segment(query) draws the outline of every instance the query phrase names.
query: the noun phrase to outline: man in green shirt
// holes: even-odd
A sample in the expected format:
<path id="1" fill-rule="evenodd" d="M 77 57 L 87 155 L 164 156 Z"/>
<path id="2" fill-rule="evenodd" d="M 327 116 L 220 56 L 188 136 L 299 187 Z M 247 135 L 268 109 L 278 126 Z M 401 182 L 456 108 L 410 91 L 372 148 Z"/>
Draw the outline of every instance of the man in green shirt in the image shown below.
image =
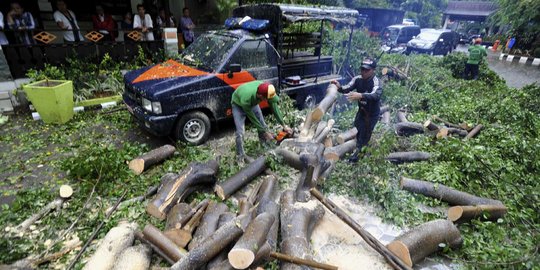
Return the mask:
<path id="1" fill-rule="evenodd" d="M 282 127 L 284 131 L 292 133 L 292 131 L 284 122 L 283 117 L 278 105 L 279 99 L 273 85 L 267 82 L 257 81 L 252 81 L 239 86 L 234 92 L 232 98 L 232 111 L 236 129 L 236 151 L 239 159 L 243 159 L 245 156 L 243 145 L 244 129 L 246 116 L 255 126 L 258 132 L 260 141 L 271 141 L 274 137 L 273 135 L 268 129 L 263 117 L 262 112 L 259 106 L 259 102 L 266 100 L 271 108 L 273 113 Z"/>
<path id="2" fill-rule="evenodd" d="M 479 66 L 480 62 L 482 61 L 483 57 L 487 56 L 486 49 L 479 44 L 483 43 L 481 38 L 476 38 L 473 45 L 468 47 L 469 55 L 468 60 L 466 64 L 464 73 L 463 78 L 469 80 L 472 75 L 474 80 L 478 80 Z"/>

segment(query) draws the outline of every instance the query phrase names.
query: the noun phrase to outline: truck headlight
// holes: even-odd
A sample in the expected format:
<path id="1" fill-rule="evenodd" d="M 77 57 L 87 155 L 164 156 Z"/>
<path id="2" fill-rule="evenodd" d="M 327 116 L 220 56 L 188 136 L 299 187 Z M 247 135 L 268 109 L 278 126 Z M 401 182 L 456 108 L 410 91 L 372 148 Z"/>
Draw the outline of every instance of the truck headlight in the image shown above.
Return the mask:
<path id="1" fill-rule="evenodd" d="M 152 106 L 152 109 L 153 113 L 157 114 L 161 114 L 162 112 L 162 108 L 160 102 L 156 102 L 158 101 L 154 102 L 151 102 Z"/>
<path id="2" fill-rule="evenodd" d="M 142 106 L 144 110 L 151 112 L 152 110 L 152 104 L 150 100 L 143 98 L 142 99 Z"/>

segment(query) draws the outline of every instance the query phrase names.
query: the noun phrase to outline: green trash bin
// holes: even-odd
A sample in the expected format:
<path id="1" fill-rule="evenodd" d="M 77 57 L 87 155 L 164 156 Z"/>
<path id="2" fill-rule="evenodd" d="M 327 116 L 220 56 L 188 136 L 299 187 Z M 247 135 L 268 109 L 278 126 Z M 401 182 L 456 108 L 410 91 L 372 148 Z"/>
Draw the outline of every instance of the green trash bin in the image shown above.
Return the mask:
<path id="1" fill-rule="evenodd" d="M 60 80 L 42 80 L 23 86 L 25 92 L 42 119 L 46 123 L 56 123 L 61 124 L 70 120 L 73 116 L 73 85 L 72 81 Z"/>

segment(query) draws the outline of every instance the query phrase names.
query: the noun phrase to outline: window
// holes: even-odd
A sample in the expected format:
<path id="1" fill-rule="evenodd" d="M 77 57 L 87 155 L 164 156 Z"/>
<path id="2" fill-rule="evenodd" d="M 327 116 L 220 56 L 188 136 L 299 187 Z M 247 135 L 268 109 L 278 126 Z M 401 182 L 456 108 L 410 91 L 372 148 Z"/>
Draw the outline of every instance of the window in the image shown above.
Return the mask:
<path id="1" fill-rule="evenodd" d="M 255 41 L 245 41 L 238 49 L 232 57 L 229 64 L 240 64 L 241 68 L 245 69 L 276 66 L 275 62 L 276 58 L 272 48 L 268 43 L 263 40 L 257 40 Z"/>

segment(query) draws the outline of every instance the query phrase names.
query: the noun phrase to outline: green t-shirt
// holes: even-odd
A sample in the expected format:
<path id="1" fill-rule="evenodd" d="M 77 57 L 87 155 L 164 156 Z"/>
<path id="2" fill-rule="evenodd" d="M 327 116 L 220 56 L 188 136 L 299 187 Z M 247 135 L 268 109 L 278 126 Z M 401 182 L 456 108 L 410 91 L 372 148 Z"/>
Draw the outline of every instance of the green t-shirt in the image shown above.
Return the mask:
<path id="1" fill-rule="evenodd" d="M 242 108 L 248 118 L 256 127 L 258 132 L 263 132 L 265 130 L 252 111 L 252 107 L 260 103 L 261 100 L 257 99 L 256 95 L 258 86 L 264 82 L 261 81 L 254 81 L 243 84 L 236 89 L 233 94 L 231 104 L 235 104 Z M 279 101 L 279 98 L 276 94 L 272 99 L 268 99 L 268 103 L 277 119 L 280 124 L 284 125 L 283 117 L 278 105 Z"/>
<path id="2" fill-rule="evenodd" d="M 472 45 L 474 46 L 469 46 L 468 50 L 469 52 L 469 57 L 467 63 L 467 64 L 471 64 L 478 65 L 484 56 L 488 56 L 487 55 L 486 49 L 482 46 L 480 45 Z"/>

